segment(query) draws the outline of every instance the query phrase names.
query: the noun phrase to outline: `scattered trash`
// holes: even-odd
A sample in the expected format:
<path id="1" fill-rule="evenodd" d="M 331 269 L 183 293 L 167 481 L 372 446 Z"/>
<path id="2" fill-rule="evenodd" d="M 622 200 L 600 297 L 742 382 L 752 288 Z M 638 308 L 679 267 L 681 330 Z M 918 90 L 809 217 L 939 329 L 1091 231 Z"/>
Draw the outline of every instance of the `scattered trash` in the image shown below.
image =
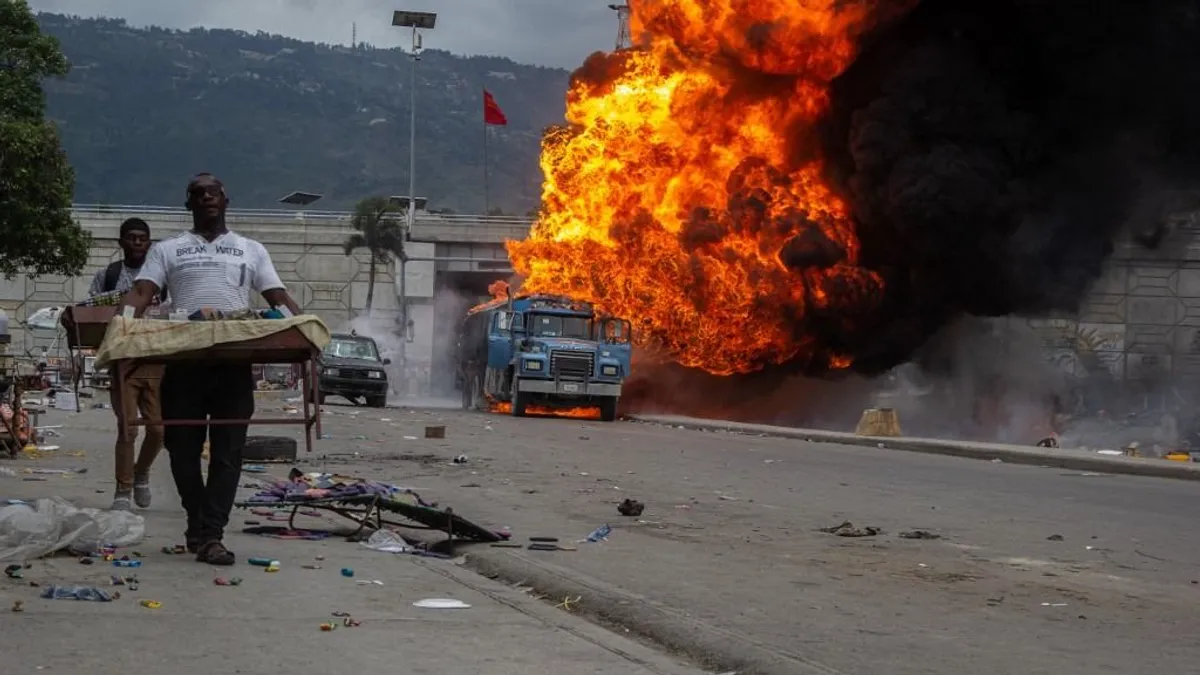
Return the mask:
<path id="1" fill-rule="evenodd" d="M 412 547 L 401 536 L 390 530 L 384 529 L 374 531 L 366 542 L 359 542 L 362 546 L 376 551 L 395 554 L 402 553 L 406 553 L 412 551 Z"/>
<path id="2" fill-rule="evenodd" d="M 113 566 L 117 567 L 134 568 L 143 566 L 141 560 L 113 560 Z"/>
<path id="3" fill-rule="evenodd" d="M 306 564 L 302 565 L 302 569 L 311 570 L 318 570 L 322 569 L 322 566 L 318 564 Z"/>
<path id="4" fill-rule="evenodd" d="M 384 582 L 380 580 L 357 580 L 355 583 L 362 586 L 371 585 L 384 586 Z"/>
<path id="5" fill-rule="evenodd" d="M 22 600 L 15 600 L 10 610 L 15 613 L 24 612 L 24 604 Z"/>
<path id="6" fill-rule="evenodd" d="M 491 547 L 498 548 L 513 548 L 517 549 L 524 548 L 523 544 L 516 542 L 497 542 L 490 544 Z"/>
<path id="7" fill-rule="evenodd" d="M 342 568 L 340 573 L 344 577 L 349 578 L 353 577 L 355 573 L 352 568 Z"/>
<path id="8" fill-rule="evenodd" d="M 452 463 L 460 465 L 468 463 L 469 459 L 467 455 L 461 454 L 452 459 Z"/>
<path id="9" fill-rule="evenodd" d="M 247 560 L 248 564 L 263 567 L 268 567 L 272 565 L 279 566 L 279 561 L 269 558 L 254 557 Z"/>
<path id="10" fill-rule="evenodd" d="M 1058 440 L 1055 437 L 1051 436 L 1050 437 L 1046 437 L 1040 440 L 1036 443 L 1036 447 L 1051 448 L 1058 448 L 1059 446 Z"/>
<path id="11" fill-rule="evenodd" d="M 586 537 L 586 541 L 589 542 L 594 543 L 607 540 L 612 530 L 611 526 L 609 524 L 605 524 L 596 529 Z"/>
<path id="12" fill-rule="evenodd" d="M 843 537 L 864 537 L 875 536 L 881 533 L 881 528 L 869 526 L 862 528 L 856 528 L 850 521 L 846 521 L 838 525 L 830 527 L 820 528 L 821 532 L 832 534 Z"/>
<path id="13" fill-rule="evenodd" d="M 565 595 L 563 601 L 555 606 L 555 607 L 569 612 L 572 605 L 579 603 L 583 596 L 577 596 L 573 598 Z"/>
<path id="14" fill-rule="evenodd" d="M 722 494 L 718 496 L 718 500 L 729 501 L 740 501 L 737 497 Z"/>
<path id="15" fill-rule="evenodd" d="M 444 439 L 446 427 L 442 425 L 436 426 L 426 426 L 424 429 L 424 436 L 428 439 Z"/>
<path id="16" fill-rule="evenodd" d="M 421 608 L 440 609 L 461 609 L 470 608 L 471 605 L 455 599 L 448 599 L 434 598 L 432 599 L 424 599 L 413 603 L 413 606 Z"/>
<path id="17" fill-rule="evenodd" d="M 556 543 L 533 542 L 529 544 L 527 548 L 528 550 L 543 551 L 555 551 L 559 550 L 559 545 Z"/>
<path id="18" fill-rule="evenodd" d="M 90 557 L 84 556 L 79 559 L 79 563 L 85 565 L 91 565 L 95 563 L 94 559 Z"/>
<path id="19" fill-rule="evenodd" d="M 280 565 L 278 561 L 272 561 L 269 565 L 264 568 L 264 572 L 268 573 L 272 573 L 280 571 Z"/>
<path id="20" fill-rule="evenodd" d="M 0 508 L 0 560 L 32 560 L 65 549 L 77 554 L 93 553 L 103 544 L 115 546 L 130 546 L 142 541 L 145 530 L 144 517 L 127 511 L 112 511 L 77 507 L 63 499 L 55 497 L 39 499 L 32 503 L 13 504 Z"/>
<path id="21" fill-rule="evenodd" d="M 911 531 L 904 531 L 899 533 L 898 537 L 905 539 L 934 540 L 941 538 L 941 535 L 924 530 L 913 530 Z"/>
<path id="22" fill-rule="evenodd" d="M 1067 603 L 1051 603 L 1044 602 L 1040 605 L 1046 607 L 1064 607 L 1068 606 Z"/>
<path id="23" fill-rule="evenodd" d="M 242 465 L 242 472 L 255 473 L 266 473 L 268 469 L 264 466 L 260 465 Z"/>
<path id="24" fill-rule="evenodd" d="M 1047 537 L 1047 541 L 1054 541 L 1059 542 L 1064 541 L 1064 537 L 1059 534 L 1053 534 Z"/>
<path id="25" fill-rule="evenodd" d="M 219 577 L 214 579 L 214 585 L 221 586 L 237 586 L 241 585 L 243 579 L 236 577 L 229 579 Z"/>
<path id="26" fill-rule="evenodd" d="M 5 569 L 5 574 L 8 578 L 17 579 L 23 579 L 23 570 L 31 566 L 27 564 L 23 565 L 17 564 L 7 565 Z"/>
<path id="27" fill-rule="evenodd" d="M 120 596 L 116 593 L 111 593 L 95 587 L 58 585 L 54 584 L 47 587 L 43 590 L 40 597 L 44 599 L 67 599 L 85 601 L 110 602 Z"/>
<path id="28" fill-rule="evenodd" d="M 143 600 L 138 603 L 143 607 L 152 610 L 162 608 L 162 603 L 158 601 L 152 600 Z"/>
<path id="29" fill-rule="evenodd" d="M 618 506 L 618 514 L 629 517 L 636 517 L 641 516 L 645 508 L 644 504 L 638 501 L 626 498 Z"/>
<path id="30" fill-rule="evenodd" d="M 185 545 L 176 545 L 172 546 L 162 546 L 161 552 L 168 555 L 173 555 L 186 554 L 187 550 Z"/>

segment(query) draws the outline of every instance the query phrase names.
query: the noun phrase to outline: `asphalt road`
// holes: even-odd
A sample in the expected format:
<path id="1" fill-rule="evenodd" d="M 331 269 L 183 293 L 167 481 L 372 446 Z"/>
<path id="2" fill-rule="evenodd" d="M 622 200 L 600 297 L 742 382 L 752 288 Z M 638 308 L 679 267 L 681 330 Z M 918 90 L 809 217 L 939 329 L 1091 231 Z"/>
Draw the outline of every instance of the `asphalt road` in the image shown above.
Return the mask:
<path id="1" fill-rule="evenodd" d="M 360 474 L 404 484 L 486 526 L 510 527 L 518 540 L 545 534 L 573 542 L 607 521 L 615 529 L 609 541 L 545 555 L 541 560 L 641 595 L 647 607 L 665 607 L 718 630 L 732 643 L 770 650 L 797 663 L 796 672 L 947 675 L 967 672 L 1071 675 L 1089 673 L 1193 672 L 1200 657 L 1200 642 L 1191 637 L 1200 618 L 1200 542 L 1194 536 L 1200 493 L 1192 482 L 1100 475 L 865 448 L 686 430 L 643 424 L 507 417 L 445 410 L 369 409 L 331 405 L 317 453 L 300 459 L 302 468 Z M 817 531 L 846 520 L 883 529 L 878 536 L 846 539 Z M 640 518 L 618 516 L 615 505 L 626 496 L 647 503 Z M 80 429 L 107 427 L 106 411 L 90 411 L 71 423 Z M 904 540 L 898 533 L 918 528 L 940 535 L 936 540 Z M 423 439 L 423 426 L 447 425 L 446 440 Z M 469 458 L 464 465 L 450 462 L 461 453 Z M 266 402 L 260 412 L 277 415 Z"/>

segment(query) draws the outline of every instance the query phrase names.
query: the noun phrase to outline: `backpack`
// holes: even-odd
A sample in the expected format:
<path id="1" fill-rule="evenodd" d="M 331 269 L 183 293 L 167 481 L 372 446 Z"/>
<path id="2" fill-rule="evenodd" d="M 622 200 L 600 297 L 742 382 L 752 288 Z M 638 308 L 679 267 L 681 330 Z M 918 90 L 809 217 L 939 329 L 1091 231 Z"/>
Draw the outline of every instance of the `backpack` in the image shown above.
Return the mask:
<path id="1" fill-rule="evenodd" d="M 123 260 L 119 260 L 112 263 L 106 268 L 104 280 L 104 292 L 110 292 L 116 289 L 124 264 Z M 165 301 L 167 297 L 167 288 L 160 289 L 159 298 L 160 302 Z"/>

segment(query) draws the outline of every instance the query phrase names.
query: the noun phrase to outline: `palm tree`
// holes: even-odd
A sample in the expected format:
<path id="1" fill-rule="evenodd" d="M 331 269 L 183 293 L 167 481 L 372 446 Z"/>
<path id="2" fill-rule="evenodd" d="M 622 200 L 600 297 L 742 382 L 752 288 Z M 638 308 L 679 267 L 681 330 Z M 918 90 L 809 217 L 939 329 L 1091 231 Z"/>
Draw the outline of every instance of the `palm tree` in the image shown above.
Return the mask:
<path id="1" fill-rule="evenodd" d="M 404 248 L 404 232 L 397 214 L 404 211 L 384 197 L 374 196 L 365 198 L 356 204 L 352 224 L 356 232 L 348 237 L 343 244 L 345 254 L 349 256 L 359 249 L 367 249 L 371 254 L 369 270 L 366 308 L 368 312 L 372 309 L 377 264 L 390 264 L 393 255 L 403 260 L 407 260 Z"/>

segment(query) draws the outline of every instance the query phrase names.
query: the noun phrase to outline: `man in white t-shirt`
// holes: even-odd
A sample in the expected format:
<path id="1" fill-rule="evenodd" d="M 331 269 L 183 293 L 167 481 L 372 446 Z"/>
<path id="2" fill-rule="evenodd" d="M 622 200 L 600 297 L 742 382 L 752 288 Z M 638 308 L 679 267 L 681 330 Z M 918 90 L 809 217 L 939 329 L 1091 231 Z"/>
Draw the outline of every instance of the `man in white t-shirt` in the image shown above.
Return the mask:
<path id="1" fill-rule="evenodd" d="M 258 242 L 228 230 L 224 219 L 229 200 L 220 181 L 210 174 L 199 174 L 188 184 L 186 205 L 193 217 L 193 230 L 159 242 L 151 251 L 125 301 L 139 317 L 162 287 L 168 290 L 173 308 L 190 313 L 207 308 L 230 312 L 249 308 L 252 291 L 257 291 L 273 307 L 286 307 L 294 316 L 302 313 L 281 281 L 265 247 Z M 165 425 L 164 444 L 170 456 L 171 469 L 187 518 L 186 542 L 189 550 L 197 553 L 197 560 L 216 565 L 233 565 L 236 557 L 221 543 L 240 481 L 242 452 L 248 428 L 245 424 L 197 426 Z M 161 386 L 163 421 L 207 419 L 249 419 L 254 413 L 254 387 L 251 365 L 175 363 L 165 369 Z M 211 446 L 207 484 L 202 474 L 201 459 L 206 432 Z"/>

